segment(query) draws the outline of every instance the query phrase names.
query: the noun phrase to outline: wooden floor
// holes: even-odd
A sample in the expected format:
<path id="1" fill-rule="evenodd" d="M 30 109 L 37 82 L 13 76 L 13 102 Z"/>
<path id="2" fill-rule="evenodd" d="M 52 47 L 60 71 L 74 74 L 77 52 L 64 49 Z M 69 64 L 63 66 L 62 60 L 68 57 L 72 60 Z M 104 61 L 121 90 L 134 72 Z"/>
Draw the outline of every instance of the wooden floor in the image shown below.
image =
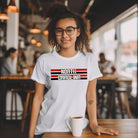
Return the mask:
<path id="1" fill-rule="evenodd" d="M 2 126 L 0 128 L 0 138 L 28 138 L 28 134 L 29 124 L 26 124 L 26 127 L 24 132 L 22 134 L 20 125 L 21 121 L 6 121 L 6 123 Z M 28 120 L 27 122 L 29 122 Z"/>

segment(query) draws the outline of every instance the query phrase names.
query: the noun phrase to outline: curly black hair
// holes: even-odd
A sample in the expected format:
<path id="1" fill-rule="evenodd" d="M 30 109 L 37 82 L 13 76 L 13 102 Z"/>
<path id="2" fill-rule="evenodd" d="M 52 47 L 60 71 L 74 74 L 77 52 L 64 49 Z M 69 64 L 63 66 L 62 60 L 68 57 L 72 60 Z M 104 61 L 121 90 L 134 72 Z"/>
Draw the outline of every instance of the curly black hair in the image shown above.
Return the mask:
<path id="1" fill-rule="evenodd" d="M 75 21 L 78 29 L 79 28 L 80 30 L 80 34 L 77 38 L 75 46 L 76 51 L 77 50 L 79 50 L 84 53 L 84 51 L 91 52 L 93 51 L 90 49 L 89 42 L 89 24 L 86 20 L 85 18 L 84 18 L 80 15 L 76 13 L 69 10 L 64 4 L 57 2 L 54 3 L 52 3 L 49 7 L 45 15 L 45 17 L 49 17 L 49 23 L 46 29 L 49 31 L 48 40 L 49 44 L 54 48 L 55 46 L 58 50 L 58 44 L 56 38 L 55 31 L 56 23 L 61 19 L 69 18 L 73 18 Z"/>

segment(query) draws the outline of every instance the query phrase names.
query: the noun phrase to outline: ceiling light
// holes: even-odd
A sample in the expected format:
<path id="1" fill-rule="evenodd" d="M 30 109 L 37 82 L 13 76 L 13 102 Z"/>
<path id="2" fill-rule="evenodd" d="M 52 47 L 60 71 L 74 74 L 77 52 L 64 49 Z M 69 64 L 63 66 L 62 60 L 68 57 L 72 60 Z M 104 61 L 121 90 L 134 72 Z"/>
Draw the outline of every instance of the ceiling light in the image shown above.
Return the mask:
<path id="1" fill-rule="evenodd" d="M 42 43 L 41 42 L 37 42 L 36 45 L 37 47 L 41 47 L 42 45 Z"/>
<path id="2" fill-rule="evenodd" d="M 19 11 L 15 4 L 15 0 L 10 0 L 10 2 L 7 9 L 6 8 L 6 12 L 9 12 L 18 13 Z"/>
<path id="3" fill-rule="evenodd" d="M 38 25 L 34 24 L 32 29 L 30 29 L 30 33 L 40 33 L 42 31 L 36 26 Z"/>
<path id="4" fill-rule="evenodd" d="M 37 43 L 36 39 L 32 38 L 31 40 L 31 44 L 36 44 Z"/>
<path id="5" fill-rule="evenodd" d="M 9 18 L 7 14 L 5 13 L 0 13 L 0 20 L 8 20 Z"/>
<path id="6" fill-rule="evenodd" d="M 44 35 L 48 36 L 49 33 L 48 30 L 44 30 L 43 33 Z"/>
<path id="7" fill-rule="evenodd" d="M 68 6 L 68 0 L 64 0 L 66 1 L 64 3 L 67 8 Z"/>
<path id="8" fill-rule="evenodd" d="M 90 1 L 86 9 L 85 8 L 85 12 L 81 15 L 84 17 L 85 17 L 87 13 L 88 13 L 91 6 L 93 5 L 94 1 L 95 0 L 90 0 Z"/>

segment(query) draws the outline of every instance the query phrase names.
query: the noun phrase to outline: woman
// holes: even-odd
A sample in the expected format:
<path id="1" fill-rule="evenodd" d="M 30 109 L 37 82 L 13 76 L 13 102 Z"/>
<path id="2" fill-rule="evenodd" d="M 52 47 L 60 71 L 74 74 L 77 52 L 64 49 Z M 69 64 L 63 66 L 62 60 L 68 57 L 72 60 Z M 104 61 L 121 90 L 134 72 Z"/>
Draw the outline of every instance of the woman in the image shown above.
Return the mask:
<path id="1" fill-rule="evenodd" d="M 63 5 L 56 4 L 51 7 L 47 14 L 51 18 L 48 27 L 47 26 L 49 33 L 48 40 L 51 45 L 57 49 L 52 52 L 47 54 L 41 55 L 38 59 L 31 78 L 36 81 L 36 90 L 33 102 L 30 124 L 29 138 L 40 138 L 46 132 L 68 132 L 70 131 L 65 122 L 70 116 L 81 116 L 85 117 L 86 107 L 86 103 L 89 117 L 90 125 L 92 132 L 99 135 L 102 133 L 113 135 L 119 134 L 115 131 L 102 128 L 98 126 L 96 115 L 96 86 L 97 78 L 101 76 L 101 74 L 99 70 L 97 61 L 95 57 L 91 52 L 89 45 L 87 30 L 87 26 L 85 20 L 80 16 L 70 11 Z M 48 90 L 44 96 L 44 91 L 45 85 Z M 88 52 L 83 52 L 86 50 Z"/>
<path id="2" fill-rule="evenodd" d="M 2 64 L 1 68 L 1 72 L 2 76 L 16 74 L 17 72 L 16 65 L 17 51 L 15 48 L 12 47 L 8 49 L 5 55 L 5 60 L 4 58 Z"/>

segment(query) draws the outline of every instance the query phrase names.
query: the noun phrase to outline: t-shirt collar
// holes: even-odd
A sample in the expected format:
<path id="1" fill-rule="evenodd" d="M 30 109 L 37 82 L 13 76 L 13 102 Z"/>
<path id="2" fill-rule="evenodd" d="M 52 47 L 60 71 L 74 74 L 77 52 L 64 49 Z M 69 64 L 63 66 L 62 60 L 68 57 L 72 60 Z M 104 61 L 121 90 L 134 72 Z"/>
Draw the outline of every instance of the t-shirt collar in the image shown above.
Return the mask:
<path id="1" fill-rule="evenodd" d="M 76 52 L 78 53 L 72 57 L 64 57 L 58 54 L 56 50 L 54 50 L 53 52 L 53 56 L 54 54 L 55 56 L 64 60 L 72 60 L 76 58 L 80 55 L 80 51 Z"/>

